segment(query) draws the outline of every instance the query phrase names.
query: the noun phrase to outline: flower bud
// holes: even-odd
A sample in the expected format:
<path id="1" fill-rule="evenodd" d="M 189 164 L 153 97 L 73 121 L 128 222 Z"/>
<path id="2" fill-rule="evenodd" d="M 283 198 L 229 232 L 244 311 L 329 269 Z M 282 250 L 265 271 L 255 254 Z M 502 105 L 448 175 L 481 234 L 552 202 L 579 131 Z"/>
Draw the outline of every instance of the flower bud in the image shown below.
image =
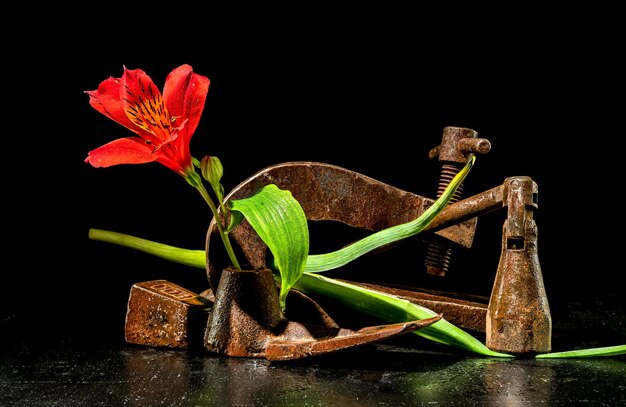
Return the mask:
<path id="1" fill-rule="evenodd" d="M 219 200 L 221 201 L 223 197 L 223 188 L 220 183 L 223 173 L 223 168 L 221 162 L 218 157 L 214 156 L 209 156 L 207 155 L 201 160 L 200 167 L 203 178 L 209 182 L 215 192 L 218 196 Z"/>

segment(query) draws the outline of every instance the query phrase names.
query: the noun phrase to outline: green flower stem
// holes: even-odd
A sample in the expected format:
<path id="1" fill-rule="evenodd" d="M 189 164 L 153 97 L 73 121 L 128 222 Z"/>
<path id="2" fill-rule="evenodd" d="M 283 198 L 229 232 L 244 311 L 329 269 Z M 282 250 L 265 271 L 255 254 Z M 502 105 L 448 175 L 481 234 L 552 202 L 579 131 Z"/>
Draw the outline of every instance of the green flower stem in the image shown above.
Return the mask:
<path id="1" fill-rule="evenodd" d="M 215 205 L 208 192 L 203 185 L 204 184 L 198 183 L 200 184 L 194 185 L 209 206 L 215 218 L 219 234 L 232 264 L 236 269 L 241 270 L 239 263 L 234 253 L 228 234 L 224 230 L 218 211 Z"/>
<path id="2" fill-rule="evenodd" d="M 472 155 L 465 166 L 453 179 L 439 198 L 425 211 L 417 218 L 412 221 L 381 230 L 336 251 L 322 254 L 308 256 L 305 270 L 306 272 L 315 273 L 333 269 L 340 267 L 371 251 L 380 247 L 415 235 L 423 230 L 439 213 L 448 203 L 457 188 L 463 181 L 475 162 L 475 156 Z"/>
<path id="3" fill-rule="evenodd" d="M 196 250 L 184 249 L 148 240 L 125 234 L 99 229 L 90 229 L 88 236 L 92 240 L 110 243 L 140 251 L 169 261 L 197 268 L 204 269 L 206 263 L 204 250 Z"/>

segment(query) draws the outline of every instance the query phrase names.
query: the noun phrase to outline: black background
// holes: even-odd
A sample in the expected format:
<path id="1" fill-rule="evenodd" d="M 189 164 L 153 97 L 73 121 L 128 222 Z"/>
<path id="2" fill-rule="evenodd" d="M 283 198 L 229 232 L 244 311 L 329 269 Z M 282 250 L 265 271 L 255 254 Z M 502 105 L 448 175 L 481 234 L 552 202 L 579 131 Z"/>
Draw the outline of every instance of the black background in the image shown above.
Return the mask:
<path id="1" fill-rule="evenodd" d="M 263 167 L 285 161 L 312 160 L 339 165 L 424 196 L 435 195 L 439 166 L 426 155 L 439 143 L 444 126 L 470 127 L 492 142 L 492 152 L 479 158 L 465 185 L 466 196 L 497 186 L 508 176 L 528 175 L 539 184 L 539 255 L 550 304 L 576 297 L 621 292 L 623 211 L 622 207 L 624 82 L 618 31 L 608 14 L 576 15 L 530 13 L 517 23 L 507 14 L 489 21 L 490 25 L 462 17 L 396 12 L 369 15 L 321 13 L 326 18 L 299 15 L 273 22 L 233 13 L 209 15 L 202 25 L 189 24 L 188 30 L 142 26 L 112 29 L 100 19 L 68 28 L 60 35 L 61 23 L 32 40 L 11 45 L 5 69 L 5 163 L 4 167 L 5 237 L 2 307 L 9 319 L 21 316 L 74 321 L 76 326 L 121 338 L 127 296 L 132 283 L 162 277 L 195 290 L 207 287 L 205 273 L 130 250 L 87 239 L 88 228 L 108 229 L 182 247 L 202 250 L 211 214 L 198 194 L 180 177 L 158 163 L 97 169 L 83 162 L 89 150 L 130 133 L 91 108 L 85 90 L 93 90 L 108 76 L 121 77 L 123 67 L 144 69 L 161 89 L 167 74 L 182 63 L 191 64 L 196 73 L 210 77 L 211 85 L 203 116 L 190 148 L 194 156 L 217 155 L 225 167 L 223 183 L 227 191 Z M 479 221 L 474 249 L 459 255 L 448 278 L 472 292 L 489 294 L 500 252 L 502 210 Z M 419 257 L 409 267 L 403 258 L 397 262 L 412 273 L 424 273 Z"/>

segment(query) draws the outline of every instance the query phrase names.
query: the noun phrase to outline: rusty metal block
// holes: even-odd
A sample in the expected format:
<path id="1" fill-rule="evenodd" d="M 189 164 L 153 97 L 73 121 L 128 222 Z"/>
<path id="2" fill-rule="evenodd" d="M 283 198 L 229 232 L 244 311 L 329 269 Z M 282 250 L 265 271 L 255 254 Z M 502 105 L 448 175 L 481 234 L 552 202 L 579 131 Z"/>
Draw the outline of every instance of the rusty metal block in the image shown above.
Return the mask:
<path id="1" fill-rule="evenodd" d="M 202 333 L 208 314 L 201 308 L 207 305 L 198 300 L 198 294 L 165 280 L 154 280 L 134 284 L 131 289 L 129 297 L 125 325 L 125 338 L 128 343 L 149 346 L 187 349 L 193 346 L 201 346 L 202 340 Z"/>

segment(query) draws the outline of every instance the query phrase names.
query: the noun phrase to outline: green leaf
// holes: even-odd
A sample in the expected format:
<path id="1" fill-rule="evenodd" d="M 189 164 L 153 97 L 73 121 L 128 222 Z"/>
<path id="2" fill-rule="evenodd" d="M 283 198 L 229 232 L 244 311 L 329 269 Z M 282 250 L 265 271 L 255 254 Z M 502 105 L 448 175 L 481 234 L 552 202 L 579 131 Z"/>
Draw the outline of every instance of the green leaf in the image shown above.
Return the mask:
<path id="1" fill-rule="evenodd" d="M 601 357 L 614 356 L 626 354 L 626 345 L 615 345 L 617 346 L 612 346 L 592 348 L 568 351 L 547 353 L 534 356 L 539 359 L 564 358 L 582 358 Z"/>
<path id="2" fill-rule="evenodd" d="M 370 290 L 341 281 L 328 278 L 318 274 L 312 274 L 304 272 L 294 287 L 308 294 L 329 297 L 360 312 L 392 322 L 396 322 L 426 318 L 435 314 L 433 311 L 390 295 Z M 89 229 L 89 239 L 115 244 L 126 247 L 159 257 L 171 262 L 179 263 L 203 270 L 206 270 L 206 251 L 185 249 L 148 240 L 125 234 L 99 229 Z M 454 325 L 443 319 L 432 325 L 419 330 L 414 333 L 436 342 L 471 351 L 480 355 L 510 357 L 510 355 L 493 352 L 472 336 Z M 541 354 L 534 357 L 541 359 L 556 358 L 577 358 L 606 357 L 626 354 L 626 344 L 615 346 Z"/>
<path id="3" fill-rule="evenodd" d="M 229 201 L 230 212 L 240 212 L 245 218 L 268 247 L 274 258 L 274 263 L 280 273 L 281 284 L 279 297 L 281 306 L 284 310 L 287 294 L 296 281 L 300 278 L 303 273 L 309 249 L 309 238 L 307 218 L 300 204 L 292 195 L 290 191 L 279 189 L 274 183 L 264 187 L 256 194 L 247 198 Z"/>
<path id="4" fill-rule="evenodd" d="M 225 231 L 225 233 L 229 233 L 235 228 L 244 220 L 244 215 L 240 212 L 231 212 L 230 215 L 230 221 L 228 226 Z"/>
<path id="5" fill-rule="evenodd" d="M 409 222 L 384 229 L 370 235 L 343 248 L 333 252 L 308 256 L 305 271 L 314 273 L 334 269 L 340 267 L 373 250 L 383 246 L 415 235 L 427 227 L 430 223 L 448 203 L 456 190 L 466 177 L 475 162 L 475 156 L 471 156 L 464 168 L 455 176 L 438 199 L 425 211 L 417 218 Z"/>
<path id="6" fill-rule="evenodd" d="M 437 315 L 434 311 L 389 294 L 351 284 L 347 282 L 329 278 L 321 275 L 305 272 L 301 278 L 297 281 L 294 287 L 312 296 L 319 295 L 330 298 L 343 305 L 358 311 L 391 323 L 403 322 L 428 318 Z M 463 349 L 480 355 L 502 357 L 514 357 L 510 355 L 492 351 L 473 336 L 445 320 L 445 318 L 429 326 L 416 331 L 414 333 L 433 341 Z"/>

